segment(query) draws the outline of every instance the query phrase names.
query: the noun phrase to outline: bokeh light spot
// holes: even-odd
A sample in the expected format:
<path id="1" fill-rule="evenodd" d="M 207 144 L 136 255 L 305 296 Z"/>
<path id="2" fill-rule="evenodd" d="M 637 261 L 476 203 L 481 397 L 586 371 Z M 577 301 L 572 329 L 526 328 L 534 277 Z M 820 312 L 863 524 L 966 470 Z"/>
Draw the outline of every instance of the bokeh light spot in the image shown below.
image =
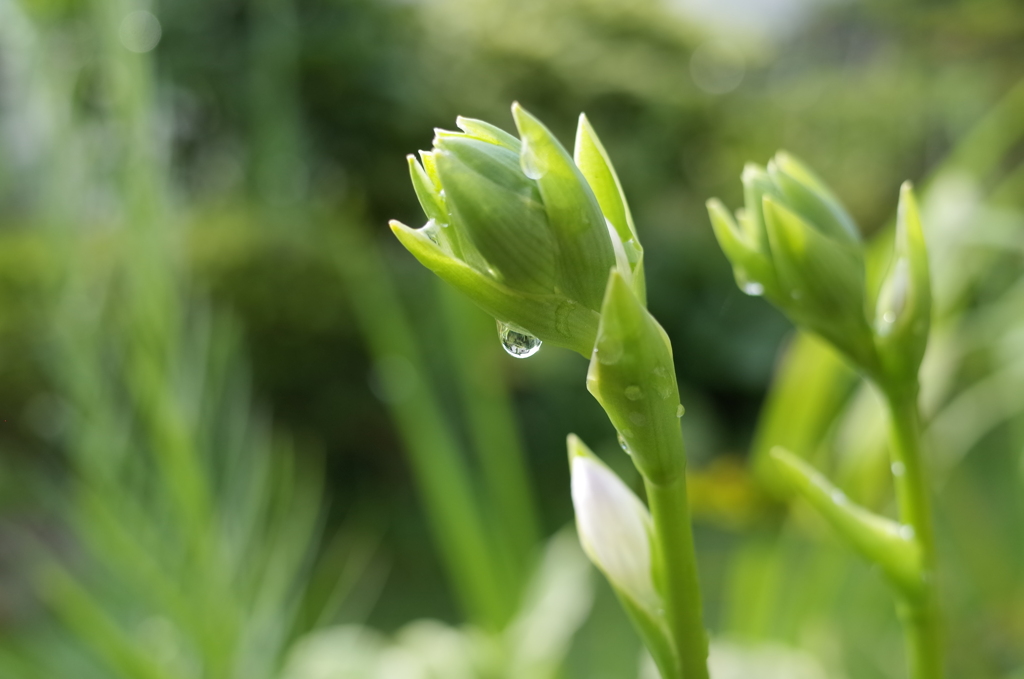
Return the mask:
<path id="1" fill-rule="evenodd" d="M 122 21 L 119 30 L 119 37 L 125 48 L 136 53 L 147 53 L 156 47 L 162 37 L 162 27 L 156 16 L 147 11 L 139 10 L 127 14 Z"/>

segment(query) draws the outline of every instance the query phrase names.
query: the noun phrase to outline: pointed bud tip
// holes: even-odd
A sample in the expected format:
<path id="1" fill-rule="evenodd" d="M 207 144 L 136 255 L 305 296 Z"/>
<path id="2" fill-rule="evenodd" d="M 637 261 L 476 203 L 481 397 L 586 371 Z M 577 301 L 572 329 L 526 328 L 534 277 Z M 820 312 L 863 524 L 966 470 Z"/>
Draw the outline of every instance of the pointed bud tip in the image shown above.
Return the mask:
<path id="1" fill-rule="evenodd" d="M 747 183 L 766 174 L 766 168 L 755 163 L 749 162 L 745 164 L 741 173 L 741 182 Z"/>
<path id="2" fill-rule="evenodd" d="M 388 222 L 389 226 L 395 235 L 399 236 L 403 233 L 408 233 L 413 232 L 416 230 L 397 220 L 393 219 Z"/>
<path id="3" fill-rule="evenodd" d="M 567 437 L 566 443 L 570 466 L 575 458 L 584 457 L 593 455 L 592 451 L 586 445 L 576 434 L 570 433 Z"/>

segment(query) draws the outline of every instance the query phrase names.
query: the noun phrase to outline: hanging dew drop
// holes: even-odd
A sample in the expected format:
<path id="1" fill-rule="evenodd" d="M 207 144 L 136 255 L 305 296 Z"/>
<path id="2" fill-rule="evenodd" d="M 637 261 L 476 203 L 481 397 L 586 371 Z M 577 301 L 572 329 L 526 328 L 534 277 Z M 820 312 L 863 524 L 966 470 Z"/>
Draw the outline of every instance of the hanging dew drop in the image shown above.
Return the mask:
<path id="1" fill-rule="evenodd" d="M 540 349 L 542 344 L 541 340 L 531 335 L 515 330 L 505 323 L 498 321 L 497 324 L 499 337 L 504 350 L 510 355 L 516 358 L 527 358 L 537 353 Z"/>
<path id="2" fill-rule="evenodd" d="M 632 452 L 627 441 L 621 433 L 617 435 L 618 442 L 623 451 L 628 455 L 632 455 Z"/>
<path id="3" fill-rule="evenodd" d="M 676 413 L 677 418 L 682 418 L 685 413 L 685 409 L 683 405 L 679 404 L 677 408 Z"/>

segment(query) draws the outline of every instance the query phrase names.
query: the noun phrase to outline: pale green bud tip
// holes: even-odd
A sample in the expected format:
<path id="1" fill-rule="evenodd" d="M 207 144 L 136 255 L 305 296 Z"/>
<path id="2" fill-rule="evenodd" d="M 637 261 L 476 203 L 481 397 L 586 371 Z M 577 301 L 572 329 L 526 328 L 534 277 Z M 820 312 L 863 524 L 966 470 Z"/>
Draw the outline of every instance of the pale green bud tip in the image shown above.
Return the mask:
<path id="1" fill-rule="evenodd" d="M 922 226 L 911 182 L 905 182 L 901 187 L 892 264 L 879 293 L 875 315 L 876 344 L 892 386 L 914 382 L 925 351 L 930 323 L 932 301 L 928 259 Z"/>
<path id="2" fill-rule="evenodd" d="M 578 438 L 571 436 L 569 442 L 571 478 L 571 492 L 580 540 L 588 556 L 616 588 L 647 610 L 656 610 L 660 598 L 656 591 L 652 575 L 651 518 L 646 507 L 616 474 L 591 453 Z"/>

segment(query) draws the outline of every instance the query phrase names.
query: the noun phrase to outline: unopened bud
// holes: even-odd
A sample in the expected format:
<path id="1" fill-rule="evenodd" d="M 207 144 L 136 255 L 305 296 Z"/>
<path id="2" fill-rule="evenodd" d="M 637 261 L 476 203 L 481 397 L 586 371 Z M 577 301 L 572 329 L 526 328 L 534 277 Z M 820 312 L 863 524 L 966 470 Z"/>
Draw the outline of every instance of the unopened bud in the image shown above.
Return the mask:
<path id="1" fill-rule="evenodd" d="M 891 267 L 880 290 L 875 313 L 875 340 L 884 372 L 888 379 L 903 383 L 915 379 L 926 348 L 930 326 L 932 301 L 928 257 L 919 213 L 911 184 L 906 181 L 901 189 Z"/>
<path id="2" fill-rule="evenodd" d="M 580 167 L 540 121 L 515 104 L 512 110 L 521 139 L 483 121 L 458 118 L 459 132 L 437 130 L 432 151 L 408 157 L 412 183 L 429 222 L 418 230 L 393 221 L 391 227 L 405 247 L 435 273 L 465 293 L 501 323 L 519 333 L 590 355 L 596 335 L 598 315 L 609 270 L 615 267 L 643 294 L 642 254 L 618 180 L 595 134 L 583 118 L 577 140 Z"/>

